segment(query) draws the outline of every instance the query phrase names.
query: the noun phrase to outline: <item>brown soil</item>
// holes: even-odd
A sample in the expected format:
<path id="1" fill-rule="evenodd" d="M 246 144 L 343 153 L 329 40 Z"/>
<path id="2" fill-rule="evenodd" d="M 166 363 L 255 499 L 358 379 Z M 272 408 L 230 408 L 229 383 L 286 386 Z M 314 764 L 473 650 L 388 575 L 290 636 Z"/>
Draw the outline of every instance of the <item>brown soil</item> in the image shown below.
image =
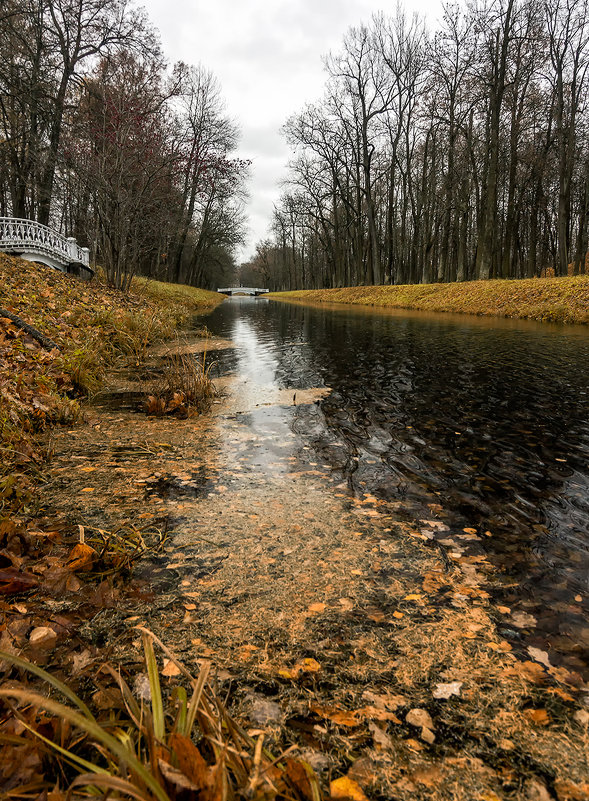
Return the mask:
<path id="1" fill-rule="evenodd" d="M 416 799 L 589 799 L 589 713 L 581 677 L 551 665 L 549 655 L 504 641 L 497 633 L 497 624 L 510 617 L 510 609 L 491 606 L 485 587 L 493 568 L 483 556 L 443 550 L 428 535 L 444 525 L 434 504 L 429 519 L 402 524 L 372 497 L 352 498 L 324 465 L 311 463 L 287 425 L 287 405 L 316 401 L 322 391 L 273 394 L 266 388 L 230 377 L 210 413 L 185 420 L 149 418 L 134 411 L 95 406 L 88 412 L 88 425 L 52 433 L 53 458 L 41 496 L 46 509 L 59 508 L 72 523 L 109 530 L 129 524 L 168 532 L 163 552 L 140 564 L 128 591 L 98 613 L 79 634 L 131 669 L 141 660 L 135 625 L 146 624 L 192 669 L 200 659 L 213 659 L 219 683 L 235 715 L 268 732 L 277 752 L 294 744 L 326 782 L 346 776 L 349 781 L 332 786 L 333 797 Z M 62 599 L 60 612 L 71 611 L 78 603 L 75 594 Z"/>

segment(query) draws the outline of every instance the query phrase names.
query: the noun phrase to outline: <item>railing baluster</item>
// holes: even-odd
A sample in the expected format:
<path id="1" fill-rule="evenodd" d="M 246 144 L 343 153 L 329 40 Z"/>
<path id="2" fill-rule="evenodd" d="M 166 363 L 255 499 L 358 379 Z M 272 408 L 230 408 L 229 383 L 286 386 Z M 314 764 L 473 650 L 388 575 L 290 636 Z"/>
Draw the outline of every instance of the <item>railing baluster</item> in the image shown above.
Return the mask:
<path id="1" fill-rule="evenodd" d="M 26 252 L 27 249 L 50 256 L 57 262 L 65 266 L 70 263 L 78 263 L 89 268 L 89 249 L 79 247 L 73 237 L 68 239 L 52 229 L 35 221 L 18 218 L 0 217 L 0 249 Z"/>

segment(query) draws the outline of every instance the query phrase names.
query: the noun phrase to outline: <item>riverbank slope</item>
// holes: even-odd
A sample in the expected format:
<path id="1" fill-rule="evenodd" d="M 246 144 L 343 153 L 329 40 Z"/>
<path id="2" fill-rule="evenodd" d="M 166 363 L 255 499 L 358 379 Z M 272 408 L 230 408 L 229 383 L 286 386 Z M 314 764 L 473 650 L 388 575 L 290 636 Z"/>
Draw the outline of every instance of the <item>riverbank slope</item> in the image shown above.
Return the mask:
<path id="1" fill-rule="evenodd" d="M 444 284 L 427 284 L 384 286 L 366 286 L 271 293 L 267 296 L 277 300 L 336 303 L 440 312 L 447 312 L 537 320 L 547 322 L 589 324 L 589 275 L 556 278 L 474 281 Z"/>
<path id="2" fill-rule="evenodd" d="M 3 451 L 3 464 L 0 475 L 6 475 L 16 467 L 44 461 L 35 442 L 35 435 L 56 424 L 68 424 L 81 417 L 78 401 L 97 389 L 108 367 L 123 354 L 139 361 L 149 344 L 170 337 L 175 329 L 200 312 L 208 311 L 223 300 L 222 296 L 192 287 L 166 284 L 140 278 L 134 280 L 132 292 L 125 294 L 114 290 L 101 281 L 84 282 L 46 267 L 0 253 L 0 309 L 18 317 L 45 337 L 45 345 L 5 317 L 0 317 L 0 444 Z"/>

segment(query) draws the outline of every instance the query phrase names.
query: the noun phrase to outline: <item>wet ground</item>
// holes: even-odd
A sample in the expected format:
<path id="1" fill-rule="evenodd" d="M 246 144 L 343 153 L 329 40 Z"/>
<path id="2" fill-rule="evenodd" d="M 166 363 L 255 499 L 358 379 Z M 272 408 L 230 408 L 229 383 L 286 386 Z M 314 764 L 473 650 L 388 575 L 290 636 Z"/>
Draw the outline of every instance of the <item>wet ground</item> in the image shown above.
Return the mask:
<path id="1" fill-rule="evenodd" d="M 44 492 L 45 504 L 65 510 L 71 522 L 108 529 L 129 523 L 168 532 L 164 552 L 138 566 L 132 595 L 98 614 L 85 633 L 112 656 L 132 661 L 132 625 L 146 623 L 188 662 L 213 659 L 220 683 L 233 688 L 233 701 L 255 725 L 274 726 L 276 739 L 286 745 L 293 736 L 319 771 L 347 772 L 374 797 L 426 797 L 471 798 L 493 787 L 491 798 L 532 798 L 531 782 L 566 800 L 557 783 L 563 775 L 579 783 L 587 770 L 587 719 L 582 737 L 574 716 L 585 705 L 587 644 L 585 483 L 587 474 L 585 376 L 579 365 L 589 348 L 588 335 L 508 324 L 322 309 L 235 298 L 223 304 L 208 320 L 216 348 L 206 355 L 222 393 L 208 414 L 186 420 L 148 418 L 130 408 L 116 409 L 98 399 L 88 413 L 90 426 L 53 434 L 54 457 Z M 427 710 L 433 729 L 411 723 L 414 709 Z M 438 700 L 441 685 L 456 688 L 449 699 Z"/>

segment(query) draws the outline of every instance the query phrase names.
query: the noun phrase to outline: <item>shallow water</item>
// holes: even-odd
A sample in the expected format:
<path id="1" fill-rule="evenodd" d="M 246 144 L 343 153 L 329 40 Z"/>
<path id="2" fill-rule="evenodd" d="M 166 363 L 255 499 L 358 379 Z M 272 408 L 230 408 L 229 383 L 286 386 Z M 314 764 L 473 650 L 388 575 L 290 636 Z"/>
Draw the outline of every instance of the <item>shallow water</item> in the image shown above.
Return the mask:
<path id="1" fill-rule="evenodd" d="M 499 568 L 495 597 L 535 616 L 548 645 L 565 652 L 572 667 L 588 663 L 589 623 L 586 616 L 589 581 L 589 333 L 587 329 L 462 316 L 278 303 L 262 298 L 231 298 L 215 310 L 206 321 L 214 335 L 233 339 L 237 349 L 215 353 L 217 374 L 232 372 L 244 388 L 252 433 L 262 426 L 266 444 L 274 439 L 277 449 L 288 439 L 291 453 L 333 476 L 335 483 L 345 481 L 349 492 L 358 496 L 368 493 L 387 502 L 405 520 L 437 516 L 454 532 L 476 528 L 478 545 Z M 296 390 L 328 386 L 332 394 L 312 405 L 296 405 Z M 293 406 L 263 409 L 265 393 L 292 389 Z M 257 469 L 276 470 L 269 445 L 259 448 Z"/>

